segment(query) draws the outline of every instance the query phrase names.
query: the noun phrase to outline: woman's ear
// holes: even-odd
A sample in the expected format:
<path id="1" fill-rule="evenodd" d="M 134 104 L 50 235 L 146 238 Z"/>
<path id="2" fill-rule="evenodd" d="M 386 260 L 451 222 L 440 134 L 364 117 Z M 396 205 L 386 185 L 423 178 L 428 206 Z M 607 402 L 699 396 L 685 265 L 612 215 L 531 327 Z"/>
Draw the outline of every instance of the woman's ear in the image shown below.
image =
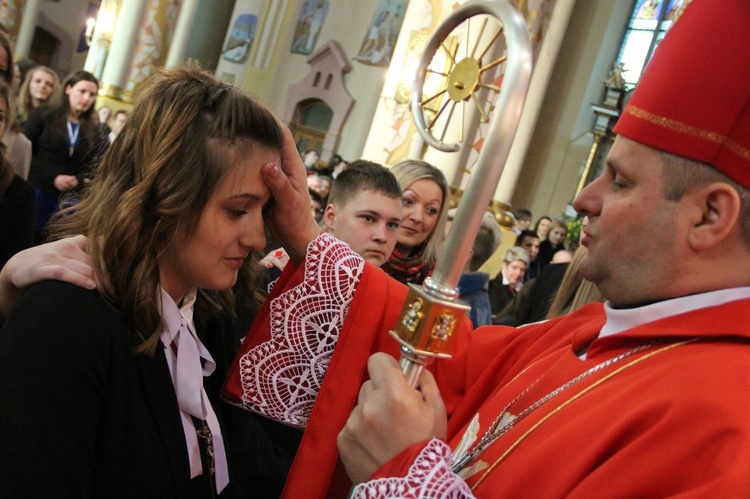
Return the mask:
<path id="1" fill-rule="evenodd" d="M 692 248 L 697 251 L 707 250 L 721 242 L 726 238 L 738 222 L 741 209 L 741 201 L 738 193 L 734 187 L 724 182 L 716 182 L 698 188 L 692 192 L 686 194 L 696 206 L 699 216 L 690 228 L 689 242 Z"/>

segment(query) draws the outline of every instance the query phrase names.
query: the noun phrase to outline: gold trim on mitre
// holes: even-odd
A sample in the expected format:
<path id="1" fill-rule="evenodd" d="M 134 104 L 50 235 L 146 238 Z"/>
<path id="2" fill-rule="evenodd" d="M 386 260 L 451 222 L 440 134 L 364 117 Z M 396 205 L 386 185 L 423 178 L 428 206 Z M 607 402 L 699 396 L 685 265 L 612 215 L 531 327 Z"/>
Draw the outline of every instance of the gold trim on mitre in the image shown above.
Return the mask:
<path id="1" fill-rule="evenodd" d="M 629 104 L 624 111 L 625 112 L 652 124 L 707 141 L 716 144 L 723 144 L 730 150 L 745 160 L 750 161 L 750 149 L 738 143 L 725 135 L 683 123 L 679 121 L 652 113 L 643 109 Z"/>

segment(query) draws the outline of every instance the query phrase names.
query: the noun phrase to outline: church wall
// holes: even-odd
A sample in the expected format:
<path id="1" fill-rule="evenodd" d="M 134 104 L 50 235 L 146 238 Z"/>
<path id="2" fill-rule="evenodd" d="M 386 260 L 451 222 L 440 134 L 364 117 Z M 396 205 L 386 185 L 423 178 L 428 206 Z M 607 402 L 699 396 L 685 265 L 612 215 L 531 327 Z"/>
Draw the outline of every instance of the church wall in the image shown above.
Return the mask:
<path id="1" fill-rule="evenodd" d="M 593 115 L 589 106 L 600 99 L 603 85 L 617 52 L 628 13 L 633 4 L 629 0 L 606 2 L 594 0 L 577 0 L 549 87 L 526 158 L 523 170 L 512 200 L 512 208 L 530 208 L 536 218 L 544 214 L 560 219 L 574 196 L 582 167 L 586 160 L 594 137 L 587 131 L 593 124 Z"/>
<path id="2" fill-rule="evenodd" d="M 512 199 L 512 207 L 528 207 L 538 216 L 544 214 L 560 217 L 575 194 L 581 167 L 587 156 L 593 138 L 587 131 L 593 121 L 593 114 L 588 111 L 589 105 L 600 97 L 601 82 L 606 77 L 616 53 L 622 32 L 612 35 L 612 14 L 628 10 L 632 4 L 631 0 L 604 2 L 593 0 L 577 0 L 526 159 L 523 173 Z M 349 59 L 352 69 L 345 77 L 345 85 L 356 102 L 344 124 L 337 152 L 348 159 L 355 159 L 361 156 L 385 80 L 386 68 L 368 66 L 353 60 L 367 32 L 377 0 L 363 0 L 355 3 L 342 0 L 330 0 L 330 7 L 315 48 L 332 39 L 338 41 Z M 266 101 L 277 113 L 282 114 L 286 106 L 289 86 L 303 78 L 309 71 L 306 55 L 294 54 L 290 51 L 295 26 L 302 0 L 289 0 L 287 4 L 271 63 L 267 70 L 248 64 L 243 87 Z M 617 21 L 624 27 L 626 14 Z"/>
<path id="3" fill-rule="evenodd" d="M 45 20 L 44 25 L 55 25 L 60 32 L 64 32 L 72 43 L 74 51 L 70 57 L 68 67 L 70 73 L 83 67 L 88 52 L 75 52 L 78 47 L 79 38 L 85 29 L 85 24 L 88 17 L 88 11 L 89 1 L 85 0 L 67 0 L 63 2 L 41 2 L 40 17 L 44 16 Z M 66 75 L 64 74 L 60 76 L 64 79 Z M 68 56 L 65 56 L 67 62 Z"/>
<path id="4" fill-rule="evenodd" d="M 587 131 L 594 118 L 588 107 L 600 97 L 602 81 L 611 67 L 632 0 L 605 2 L 593 0 L 577 0 L 530 146 L 522 175 L 511 201 L 514 207 L 528 207 L 538 216 L 545 214 L 559 217 L 573 197 L 583 163 L 587 157 L 592 138 Z M 330 7 L 315 47 L 319 47 L 331 40 L 338 41 L 353 68 L 345 77 L 345 85 L 356 102 L 345 122 L 337 151 L 348 159 L 353 160 L 361 156 L 381 95 L 387 68 L 368 66 L 353 60 L 367 34 L 378 0 L 330 0 Z M 295 25 L 303 0 L 286 0 L 281 23 L 268 69 L 253 66 L 257 45 L 253 49 L 242 86 L 251 93 L 260 97 L 278 114 L 283 114 L 287 104 L 287 94 L 290 86 L 304 77 L 310 71 L 306 55 L 294 54 L 290 51 Z M 227 2 L 223 10 L 208 0 L 202 0 L 187 53 L 210 68 L 215 67 L 231 15 L 231 2 Z M 43 2 L 42 13 L 62 26 L 77 40 L 88 2 L 84 0 L 71 0 L 64 2 Z M 82 67 L 86 53 L 75 55 L 71 68 Z M 410 0 L 414 2 L 432 3 L 429 0 Z"/>
<path id="5" fill-rule="evenodd" d="M 378 0 L 359 0 L 355 2 L 344 0 L 330 0 L 330 7 L 315 47 L 320 47 L 330 40 L 335 40 L 339 43 L 349 60 L 352 70 L 344 76 L 345 87 L 356 101 L 344 124 L 337 152 L 350 161 L 360 157 L 385 78 L 387 68 L 367 66 L 354 60 L 366 35 Z M 296 0 L 288 3 L 269 70 L 248 65 L 242 87 L 261 98 L 278 114 L 282 114 L 287 104 L 288 87 L 306 76 L 310 68 L 306 61 L 308 55 L 294 54 L 290 51 L 296 22 L 302 1 Z"/>

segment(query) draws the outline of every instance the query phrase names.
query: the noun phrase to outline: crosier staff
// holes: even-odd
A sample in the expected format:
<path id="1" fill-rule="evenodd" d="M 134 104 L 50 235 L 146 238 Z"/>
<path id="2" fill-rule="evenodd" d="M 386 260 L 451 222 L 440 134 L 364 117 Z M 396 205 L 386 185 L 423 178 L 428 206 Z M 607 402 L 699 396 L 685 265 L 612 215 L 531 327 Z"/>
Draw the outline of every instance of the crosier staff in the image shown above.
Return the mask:
<path id="1" fill-rule="evenodd" d="M 447 152 L 460 150 L 459 144 L 449 144 L 435 138 L 430 131 L 440 115 L 448 105 L 452 105 L 448 121 L 456 105 L 473 101 L 484 116 L 489 120 L 474 94 L 483 88 L 498 91 L 497 110 L 488 130 L 487 137 L 476 163 L 474 178 L 468 185 L 463 198 L 471 201 L 460 205 L 445 244 L 439 254 L 434 272 L 421 286 L 411 285 L 398 322 L 391 334 L 400 344 L 402 369 L 411 387 L 417 387 L 423 368 L 435 358 L 450 358 L 456 325 L 469 307 L 458 299 L 459 294 L 457 286 L 463 266 L 481 223 L 484 211 L 491 201 L 505 165 L 520 119 L 528 88 L 532 66 L 531 47 L 525 19 L 505 0 L 470 0 L 452 12 L 437 29 L 428 43 L 420 60 L 411 95 L 411 108 L 417 130 L 428 145 Z M 448 77 L 447 88 L 439 93 L 447 93 L 449 98 L 430 123 L 426 124 L 424 107 L 438 95 L 423 98 L 422 88 L 432 57 L 441 47 L 447 51 L 443 42 L 454 29 L 467 19 L 479 15 L 488 15 L 497 18 L 503 26 L 500 31 L 478 55 L 480 35 L 472 53 L 456 63 L 453 54 L 447 53 L 453 65 Z M 480 81 L 482 74 L 504 61 L 507 65 L 501 88 Z M 484 64 L 482 60 L 494 42 L 504 33 L 506 44 L 506 55 Z"/>

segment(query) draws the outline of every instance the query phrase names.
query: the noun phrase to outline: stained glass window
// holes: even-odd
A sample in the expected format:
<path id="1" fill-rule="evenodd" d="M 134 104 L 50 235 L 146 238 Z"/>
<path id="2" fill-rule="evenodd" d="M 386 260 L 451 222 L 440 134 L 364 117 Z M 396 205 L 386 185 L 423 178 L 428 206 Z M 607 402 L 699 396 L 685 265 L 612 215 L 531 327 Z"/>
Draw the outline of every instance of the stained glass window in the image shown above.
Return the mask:
<path id="1" fill-rule="evenodd" d="M 623 75 L 628 88 L 632 88 L 637 82 L 647 62 L 671 25 L 684 0 L 636 0 L 616 63 L 624 64 L 625 71 Z"/>

